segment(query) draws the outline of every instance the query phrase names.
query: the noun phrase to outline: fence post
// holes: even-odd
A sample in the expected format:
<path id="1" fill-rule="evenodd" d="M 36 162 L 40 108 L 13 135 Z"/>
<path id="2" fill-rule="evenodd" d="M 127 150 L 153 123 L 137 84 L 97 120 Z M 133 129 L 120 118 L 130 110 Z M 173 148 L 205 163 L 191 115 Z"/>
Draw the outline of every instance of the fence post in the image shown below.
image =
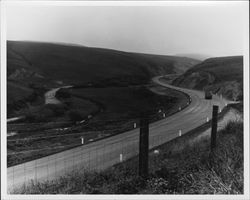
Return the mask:
<path id="1" fill-rule="evenodd" d="M 211 138 L 211 150 L 212 150 L 216 147 L 216 143 L 217 127 L 217 122 L 218 110 L 218 106 L 213 105 L 215 106 L 213 106 L 212 122 Z"/>
<path id="2" fill-rule="evenodd" d="M 140 128 L 139 153 L 139 176 L 146 178 L 148 174 L 148 155 L 149 137 L 149 124 L 148 119 L 144 117 L 140 121 Z"/>

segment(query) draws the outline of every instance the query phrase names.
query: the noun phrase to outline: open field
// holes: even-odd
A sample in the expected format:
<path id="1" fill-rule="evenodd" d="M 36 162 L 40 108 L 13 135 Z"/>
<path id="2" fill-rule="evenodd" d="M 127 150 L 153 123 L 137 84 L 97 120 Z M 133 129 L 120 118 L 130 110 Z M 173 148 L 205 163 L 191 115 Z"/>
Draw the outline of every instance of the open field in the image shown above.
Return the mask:
<path id="1" fill-rule="evenodd" d="M 178 86 L 191 88 L 196 89 L 205 90 L 209 90 L 215 93 L 221 94 L 226 97 L 230 99 L 237 100 L 242 100 L 243 96 L 243 56 L 233 56 L 231 57 L 225 57 L 211 58 L 204 61 L 196 65 L 188 70 L 183 74 L 179 77 L 173 81 L 173 84 Z"/>
<path id="2" fill-rule="evenodd" d="M 86 97 L 98 101 L 104 105 L 105 107 L 104 111 L 96 117 L 97 120 L 101 120 L 108 119 L 112 120 L 115 119 L 129 119 L 138 118 L 142 112 L 146 112 L 150 115 L 157 113 L 160 108 L 168 110 L 174 106 L 179 104 L 182 99 L 185 99 L 185 95 L 180 94 L 174 91 L 171 96 L 171 92 L 168 92 L 169 96 L 157 95 L 150 91 L 146 88 L 140 87 L 132 87 L 126 88 L 112 87 L 107 88 L 93 89 L 74 89 L 72 94 L 78 97 Z"/>

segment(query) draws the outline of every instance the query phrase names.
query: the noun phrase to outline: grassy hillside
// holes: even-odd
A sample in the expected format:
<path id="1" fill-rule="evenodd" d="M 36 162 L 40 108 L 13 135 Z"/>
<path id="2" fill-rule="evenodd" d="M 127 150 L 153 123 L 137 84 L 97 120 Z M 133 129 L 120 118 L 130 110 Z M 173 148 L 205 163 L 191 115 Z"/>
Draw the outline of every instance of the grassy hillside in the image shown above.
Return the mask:
<path id="1" fill-rule="evenodd" d="M 104 86 L 126 86 L 131 84 L 135 85 L 148 83 L 152 76 L 171 73 L 182 73 L 199 61 L 187 58 L 168 56 L 151 55 L 135 53 L 130 53 L 107 49 L 94 48 L 79 46 L 33 42 L 28 42 L 8 41 L 7 44 L 7 83 L 8 94 L 17 94 L 8 99 L 8 110 L 12 111 L 20 107 L 20 100 L 22 99 L 26 101 L 30 94 L 26 91 L 37 91 L 37 88 L 42 88 L 45 90 L 62 85 L 94 85 L 98 84 Z M 17 84 L 22 87 L 13 87 L 13 84 Z M 42 91 L 38 95 L 43 96 Z"/>
<path id="2" fill-rule="evenodd" d="M 201 89 L 210 90 L 215 93 L 222 94 L 230 99 L 237 100 L 242 100 L 243 86 L 243 56 L 234 56 L 232 57 L 225 57 L 211 58 L 204 61 L 196 65 L 187 71 L 182 75 L 175 80 L 174 80 L 173 84 L 178 86 L 191 88 L 198 89 L 203 90 Z"/>
<path id="3" fill-rule="evenodd" d="M 197 60 L 179 57 L 151 55 L 134 53 L 130 53 L 106 49 L 95 48 L 76 46 L 69 46 L 49 43 L 27 42 L 20 42 L 8 41 L 7 45 L 8 51 L 8 77 L 18 69 L 22 68 L 32 70 L 39 77 L 45 77 L 54 81 L 62 81 L 66 84 L 86 83 L 88 82 L 110 78 L 128 76 L 137 76 L 141 78 L 138 83 L 146 81 L 151 77 L 156 75 L 183 71 L 183 72 L 198 62 Z"/>

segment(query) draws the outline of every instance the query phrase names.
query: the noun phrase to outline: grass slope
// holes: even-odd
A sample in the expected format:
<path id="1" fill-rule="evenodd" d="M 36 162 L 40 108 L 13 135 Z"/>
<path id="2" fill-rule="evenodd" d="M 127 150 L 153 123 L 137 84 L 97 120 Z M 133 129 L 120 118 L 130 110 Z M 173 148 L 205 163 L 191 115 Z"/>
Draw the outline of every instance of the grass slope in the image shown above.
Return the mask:
<path id="1" fill-rule="evenodd" d="M 187 71 L 182 75 L 175 80 L 174 80 L 173 84 L 178 86 L 191 88 L 198 89 L 204 89 L 219 93 L 224 95 L 230 99 L 238 100 L 242 100 L 243 86 L 243 56 L 233 56 L 231 57 L 225 57 L 211 58 L 204 61 L 196 65 Z"/>

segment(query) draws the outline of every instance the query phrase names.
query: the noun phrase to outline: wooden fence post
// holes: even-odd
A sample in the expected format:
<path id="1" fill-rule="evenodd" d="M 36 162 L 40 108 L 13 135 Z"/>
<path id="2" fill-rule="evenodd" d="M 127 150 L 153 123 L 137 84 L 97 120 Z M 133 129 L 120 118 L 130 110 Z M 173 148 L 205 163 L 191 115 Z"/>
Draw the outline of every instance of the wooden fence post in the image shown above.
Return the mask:
<path id="1" fill-rule="evenodd" d="M 140 130 L 139 153 L 139 176 L 146 178 L 147 178 L 148 174 L 148 158 L 149 140 L 149 122 L 147 118 L 142 118 L 140 121 Z"/>
<path id="2" fill-rule="evenodd" d="M 215 147 L 216 149 L 216 143 L 217 127 L 217 122 L 218 110 L 218 106 L 213 105 L 215 106 L 213 106 L 212 122 L 211 137 L 211 149 L 212 151 Z"/>

